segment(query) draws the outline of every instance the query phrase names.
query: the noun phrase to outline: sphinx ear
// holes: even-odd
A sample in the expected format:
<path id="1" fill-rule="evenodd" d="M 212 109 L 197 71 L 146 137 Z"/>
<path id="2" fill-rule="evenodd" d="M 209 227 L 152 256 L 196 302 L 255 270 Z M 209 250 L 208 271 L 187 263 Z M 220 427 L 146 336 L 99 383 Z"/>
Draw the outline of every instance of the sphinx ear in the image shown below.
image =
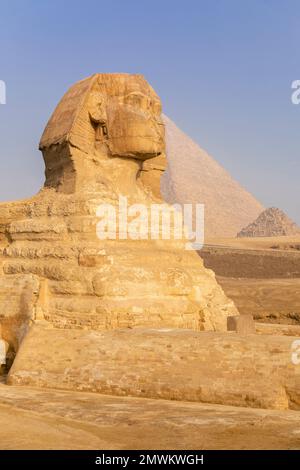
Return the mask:
<path id="1" fill-rule="evenodd" d="M 96 124 L 105 124 L 107 120 L 106 107 L 106 101 L 104 96 L 100 93 L 93 93 L 90 98 L 88 109 L 89 111 L 89 115 L 92 122 Z"/>
<path id="2" fill-rule="evenodd" d="M 106 101 L 104 96 L 100 93 L 93 93 L 90 98 L 88 106 L 89 113 L 90 119 L 95 130 L 95 139 L 97 143 L 102 143 L 108 140 L 107 116 L 106 109 Z"/>

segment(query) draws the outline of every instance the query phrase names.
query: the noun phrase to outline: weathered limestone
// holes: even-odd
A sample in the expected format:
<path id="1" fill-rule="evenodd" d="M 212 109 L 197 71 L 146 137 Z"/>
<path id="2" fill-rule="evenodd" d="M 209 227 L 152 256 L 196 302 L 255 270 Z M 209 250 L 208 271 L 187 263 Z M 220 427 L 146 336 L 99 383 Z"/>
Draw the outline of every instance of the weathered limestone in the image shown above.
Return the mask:
<path id="1" fill-rule="evenodd" d="M 96 234 L 98 205 L 106 203 L 117 206 L 120 195 L 128 197 L 128 204 L 143 203 L 149 209 L 151 204 L 162 202 L 159 194 L 160 178 L 166 166 L 165 160 L 164 126 L 161 120 L 161 106 L 159 98 L 142 76 L 122 74 L 97 74 L 72 86 L 58 105 L 45 130 L 40 143 L 46 166 L 46 182 L 39 194 L 28 200 L 0 205 L 0 319 L 5 337 L 17 350 L 27 328 L 33 323 L 44 321 L 58 328 L 72 328 L 98 330 L 133 327 L 168 327 L 226 331 L 226 317 L 237 314 L 236 309 L 217 283 L 213 272 L 204 268 L 202 261 L 195 252 L 185 250 L 185 240 L 99 240 Z"/>
<path id="2" fill-rule="evenodd" d="M 255 334 L 256 332 L 254 320 L 252 315 L 246 314 L 242 315 L 234 316 L 227 317 L 227 327 L 228 331 L 234 331 L 240 335 Z"/>
<path id="3" fill-rule="evenodd" d="M 291 344 L 295 337 L 252 335 L 242 336 L 234 333 L 200 332 L 188 330 L 156 329 L 139 329 L 104 331 L 93 331 L 48 329 L 40 325 L 34 325 L 23 342 L 19 353 L 10 371 L 9 384 L 95 392 L 112 395 L 168 399 L 260 408 L 281 409 L 300 409 L 300 366 L 293 365 L 291 359 Z"/>

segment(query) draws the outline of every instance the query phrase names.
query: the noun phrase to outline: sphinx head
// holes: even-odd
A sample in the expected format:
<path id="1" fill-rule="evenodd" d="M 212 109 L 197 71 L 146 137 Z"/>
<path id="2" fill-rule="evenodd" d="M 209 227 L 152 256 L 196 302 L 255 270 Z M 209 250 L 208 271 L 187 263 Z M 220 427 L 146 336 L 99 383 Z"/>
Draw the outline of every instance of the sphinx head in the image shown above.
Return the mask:
<path id="1" fill-rule="evenodd" d="M 142 162 L 161 159 L 165 152 L 164 127 L 161 118 L 161 106 L 160 99 L 152 88 L 141 75 L 115 74 L 97 74 L 72 86 L 62 99 L 53 114 L 45 130 L 40 143 L 46 166 L 46 185 L 55 187 L 61 190 L 71 192 L 82 181 L 86 179 L 95 180 L 97 171 L 102 171 L 101 162 L 106 159 L 128 159 L 140 162 L 142 171 L 143 167 Z M 95 162 L 101 163 L 98 168 Z"/>

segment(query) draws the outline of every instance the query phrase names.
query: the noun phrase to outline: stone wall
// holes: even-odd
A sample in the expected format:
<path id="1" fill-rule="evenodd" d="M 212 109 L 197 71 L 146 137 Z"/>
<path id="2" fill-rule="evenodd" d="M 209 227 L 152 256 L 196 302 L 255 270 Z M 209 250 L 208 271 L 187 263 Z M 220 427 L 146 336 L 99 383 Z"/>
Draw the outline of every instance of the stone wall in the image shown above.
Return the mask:
<path id="1" fill-rule="evenodd" d="M 107 332 L 47 329 L 37 324 L 31 330 L 24 341 L 9 376 L 10 384 L 95 392 L 106 394 L 202 402 L 259 408 L 300 409 L 300 368 L 291 363 L 291 353 L 292 337 L 254 335 L 240 336 L 235 333 L 197 332 L 189 330 L 151 329 L 116 330 Z"/>

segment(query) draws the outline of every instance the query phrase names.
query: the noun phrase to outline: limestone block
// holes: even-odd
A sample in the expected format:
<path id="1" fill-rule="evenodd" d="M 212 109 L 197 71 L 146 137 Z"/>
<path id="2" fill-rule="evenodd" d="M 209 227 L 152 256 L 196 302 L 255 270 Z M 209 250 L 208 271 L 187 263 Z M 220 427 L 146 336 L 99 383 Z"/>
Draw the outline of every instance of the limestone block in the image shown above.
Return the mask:
<path id="1" fill-rule="evenodd" d="M 227 327 L 228 331 L 234 331 L 239 334 L 244 335 L 251 334 L 255 334 L 256 332 L 254 320 L 252 315 L 243 314 L 245 315 L 235 316 L 229 316 L 227 319 Z"/>
<path id="2" fill-rule="evenodd" d="M 243 335 L 166 328 L 154 329 L 118 329 L 102 332 L 74 329 L 55 329 L 47 330 L 35 324 L 24 340 L 9 375 L 9 384 L 94 392 L 112 395 L 144 397 L 251 407 L 255 408 L 300 409 L 300 368 L 291 363 L 291 338 L 282 336 Z"/>

